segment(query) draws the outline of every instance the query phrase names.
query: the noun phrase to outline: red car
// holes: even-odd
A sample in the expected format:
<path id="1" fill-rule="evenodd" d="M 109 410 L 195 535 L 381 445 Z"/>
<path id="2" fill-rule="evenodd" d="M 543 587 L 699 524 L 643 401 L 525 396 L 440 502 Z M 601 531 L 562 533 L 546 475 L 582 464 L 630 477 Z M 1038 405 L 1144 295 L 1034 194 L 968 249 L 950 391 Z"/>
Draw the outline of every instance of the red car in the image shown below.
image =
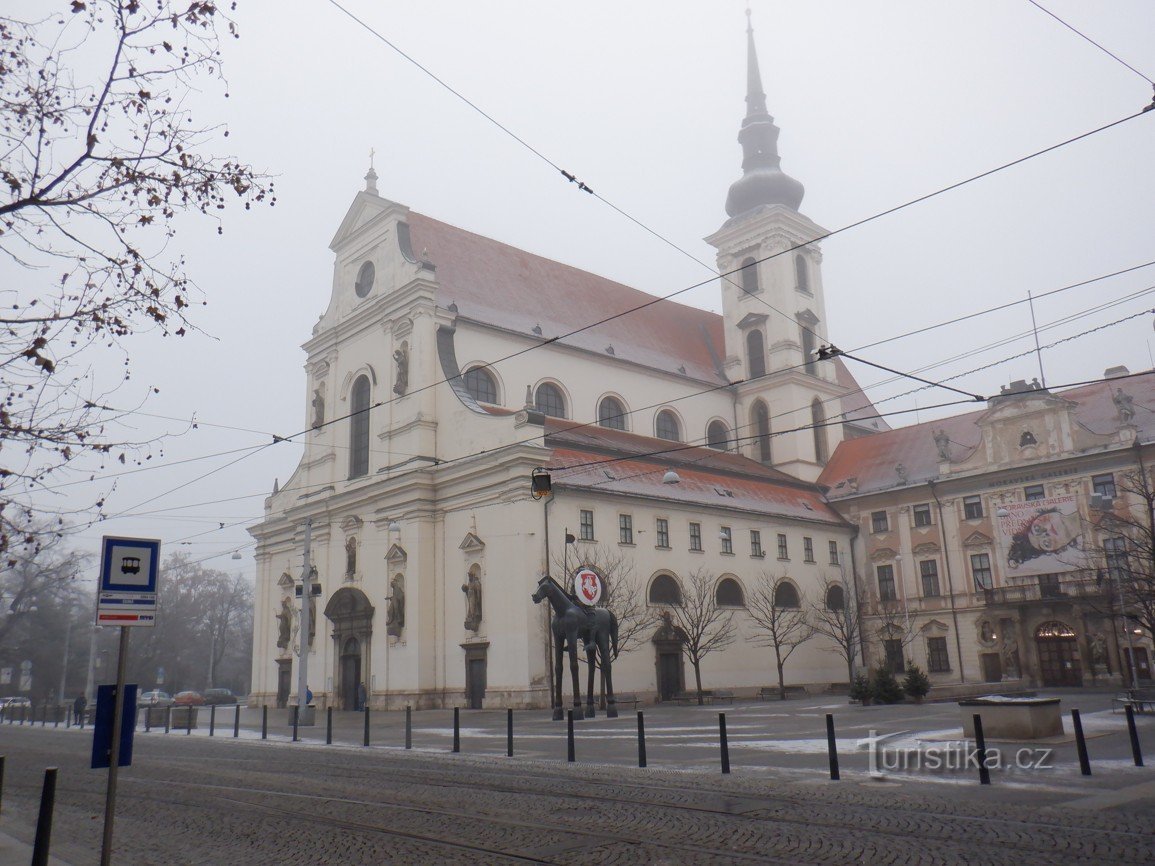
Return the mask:
<path id="1" fill-rule="evenodd" d="M 199 692 L 189 690 L 178 692 L 174 697 L 174 706 L 200 706 L 205 703 L 204 698 Z"/>

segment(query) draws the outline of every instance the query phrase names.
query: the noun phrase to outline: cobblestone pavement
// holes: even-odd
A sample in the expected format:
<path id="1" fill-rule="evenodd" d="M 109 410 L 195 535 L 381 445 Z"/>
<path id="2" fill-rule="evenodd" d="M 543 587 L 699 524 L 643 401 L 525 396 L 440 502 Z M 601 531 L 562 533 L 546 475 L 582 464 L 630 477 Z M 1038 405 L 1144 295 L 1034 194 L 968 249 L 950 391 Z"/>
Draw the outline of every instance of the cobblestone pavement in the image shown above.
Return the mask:
<path id="1" fill-rule="evenodd" d="M 1155 771 L 1134 767 L 1134 774 L 1100 773 L 1093 788 L 1070 784 L 1027 787 L 1008 780 L 981 789 L 972 779 L 948 786 L 901 777 L 879 782 L 856 770 L 834 783 L 815 773 L 739 765 L 729 777 L 693 760 L 682 770 L 658 767 L 596 765 L 499 754 L 452 754 L 442 747 L 423 750 L 285 741 L 138 734 L 133 766 L 120 773 L 115 862 L 127 864 L 632 863 L 1023 863 L 1150 863 L 1155 849 Z M 72 730 L 0 726 L 0 753 L 7 756 L 0 832 L 31 841 L 44 767 L 60 766 L 52 854 L 73 866 L 98 862 L 106 773 L 87 769 L 91 737 Z M 1089 809 L 1087 795 L 1118 798 Z M 589 728 L 582 753 L 597 751 Z"/>

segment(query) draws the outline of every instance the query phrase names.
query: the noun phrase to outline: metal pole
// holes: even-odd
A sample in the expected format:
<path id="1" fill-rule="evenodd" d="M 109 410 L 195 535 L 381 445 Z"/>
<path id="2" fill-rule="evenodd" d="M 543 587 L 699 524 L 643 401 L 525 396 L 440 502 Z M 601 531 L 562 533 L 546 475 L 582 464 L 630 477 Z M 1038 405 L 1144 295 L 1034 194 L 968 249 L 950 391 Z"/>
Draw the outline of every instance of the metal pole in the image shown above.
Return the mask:
<path id="1" fill-rule="evenodd" d="M 326 732 L 326 744 L 328 745 L 332 744 L 332 730 L 333 706 L 327 707 Z"/>
<path id="2" fill-rule="evenodd" d="M 268 705 L 262 705 L 262 715 L 261 738 L 263 740 L 267 739 Z"/>
<path id="3" fill-rule="evenodd" d="M 369 707 L 366 705 L 363 711 L 363 719 L 364 723 L 363 734 L 363 746 L 368 747 L 370 744 L 370 721 L 371 715 Z"/>
<path id="4" fill-rule="evenodd" d="M 1133 708 L 1131 704 L 1127 704 L 1125 708 L 1132 754 L 1135 766 L 1144 766 L 1139 740 L 1136 727 Z M 2 773 L 2 757 L 0 757 L 0 773 Z"/>
<path id="5" fill-rule="evenodd" d="M 719 725 L 721 758 L 721 772 L 724 774 L 730 774 L 730 768 L 725 713 L 719 713 Z"/>
<path id="6" fill-rule="evenodd" d="M 4 775 L 6 756 L 4 755 L 0 755 L 0 802 L 2 802 Z"/>
<path id="7" fill-rule="evenodd" d="M 210 721 L 209 736 L 211 737 L 215 735 L 215 720 L 216 704 L 210 705 Z"/>
<path id="8" fill-rule="evenodd" d="M 1072 709 L 1071 714 L 1074 727 L 1081 774 L 1085 776 L 1092 775 L 1088 753 L 1084 734 L 1081 722 L 1080 713 L 1079 709 Z"/>
<path id="9" fill-rule="evenodd" d="M 46 768 L 35 835 L 34 849 L 31 862 L 32 866 L 47 866 L 49 859 L 49 853 L 55 797 L 56 779 L 58 768 Z"/>
<path id="10" fill-rule="evenodd" d="M 834 718 L 832 714 L 826 714 L 826 724 L 829 766 L 830 776 L 831 780 L 840 780 L 839 764 L 836 743 L 834 722 Z"/>
<path id="11" fill-rule="evenodd" d="M 507 757 L 513 757 L 514 753 L 513 736 L 513 708 L 507 708 Z"/>
<path id="12" fill-rule="evenodd" d="M 310 624 L 310 603 L 312 587 L 311 543 L 312 518 L 308 518 L 305 523 L 302 577 L 302 588 L 300 622 L 298 637 L 299 644 L 298 689 L 297 713 L 294 718 L 294 742 L 296 739 L 296 727 L 306 714 L 308 686 L 307 678 Z"/>
<path id="13" fill-rule="evenodd" d="M 96 656 L 96 649 L 97 637 L 102 627 L 94 625 L 91 632 L 88 662 L 88 667 L 84 695 L 87 704 L 92 704 L 94 697 L 95 664 Z"/>
<path id="14" fill-rule="evenodd" d="M 576 758 L 575 752 L 574 733 L 574 711 L 571 709 L 567 711 L 567 762 L 575 762 Z"/>
<path id="15" fill-rule="evenodd" d="M 111 735 L 110 760 L 107 784 L 101 856 L 101 866 L 110 866 L 111 862 L 117 777 L 120 754 L 120 739 L 123 722 L 123 704 L 127 656 L 130 628 L 121 625 L 118 653 L 117 680 L 113 695 L 114 701 L 113 724 Z"/>
<path id="16" fill-rule="evenodd" d="M 453 708 L 453 740 L 452 753 L 460 753 L 460 733 L 459 710 L 458 706 Z"/>
<path id="17" fill-rule="evenodd" d="M 637 711 L 637 727 L 638 749 L 638 767 L 643 768 L 647 767 L 647 759 L 645 737 L 645 732 L 643 711 Z"/>
<path id="18" fill-rule="evenodd" d="M 239 727 L 241 707 L 239 701 L 236 705 L 234 718 L 233 737 L 235 738 L 239 738 Z"/>
<path id="19" fill-rule="evenodd" d="M 411 710 L 411 706 L 407 705 L 405 713 L 405 749 L 408 750 L 412 748 L 412 731 Z"/>
<path id="20" fill-rule="evenodd" d="M 1032 296 L 1030 291 L 1027 291 L 1032 324 L 1032 329 L 1036 347 L 1036 352 L 1040 373 L 1040 381 L 1044 389 L 1046 388 L 1046 382 L 1038 336 L 1038 331 L 1036 322 Z"/>
<path id="21" fill-rule="evenodd" d="M 990 777 L 989 770 L 986 759 L 986 753 L 985 738 L 982 725 L 981 715 L 977 713 L 973 715 L 973 722 L 975 734 L 977 757 L 979 768 L 980 784 L 985 785 L 990 785 Z"/>

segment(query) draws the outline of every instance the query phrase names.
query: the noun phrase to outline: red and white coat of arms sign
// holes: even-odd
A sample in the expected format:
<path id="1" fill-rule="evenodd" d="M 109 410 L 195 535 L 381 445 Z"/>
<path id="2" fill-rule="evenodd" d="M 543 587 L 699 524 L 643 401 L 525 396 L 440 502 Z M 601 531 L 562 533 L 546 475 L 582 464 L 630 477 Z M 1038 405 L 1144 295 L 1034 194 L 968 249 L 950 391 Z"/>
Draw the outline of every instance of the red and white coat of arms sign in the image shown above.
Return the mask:
<path id="1" fill-rule="evenodd" d="M 596 605 L 601 600 L 603 589 L 602 580 L 596 572 L 589 568 L 583 567 L 576 571 L 574 575 L 574 590 L 579 602 L 588 606 Z"/>

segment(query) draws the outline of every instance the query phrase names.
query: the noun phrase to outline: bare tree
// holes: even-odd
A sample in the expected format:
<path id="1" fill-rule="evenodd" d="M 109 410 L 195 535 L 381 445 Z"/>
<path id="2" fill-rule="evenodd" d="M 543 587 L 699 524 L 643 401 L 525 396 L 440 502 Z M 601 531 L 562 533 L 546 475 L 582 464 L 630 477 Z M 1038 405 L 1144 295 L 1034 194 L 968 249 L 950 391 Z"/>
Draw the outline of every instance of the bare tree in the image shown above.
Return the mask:
<path id="1" fill-rule="evenodd" d="M 1136 456 L 1139 466 L 1122 474 L 1118 482 L 1118 491 L 1124 495 L 1117 499 L 1113 507 L 1098 512 L 1097 528 L 1103 544 L 1098 551 L 1106 568 L 1105 575 L 1109 581 L 1110 593 L 1123 610 L 1124 628 L 1129 623 L 1146 631 L 1149 636 L 1155 636 L 1155 485 L 1146 471 L 1137 447 Z M 1113 605 L 1110 613 L 1114 617 L 1116 613 Z"/>
<path id="2" fill-rule="evenodd" d="M 848 684 L 854 681 L 854 661 L 859 652 L 861 635 L 860 599 L 856 598 L 844 580 L 825 578 L 823 584 L 821 598 L 813 600 L 810 607 L 811 620 L 817 633 L 829 639 L 832 645 L 824 648 L 840 655 L 847 662 Z"/>
<path id="3" fill-rule="evenodd" d="M 733 620 L 734 612 L 718 606 L 716 596 L 716 579 L 713 573 L 705 569 L 695 569 L 689 575 L 682 588 L 681 604 L 670 605 L 668 609 L 675 626 L 685 637 L 682 650 L 694 668 L 696 689 L 699 705 L 704 704 L 701 674 L 701 663 L 709 654 L 729 647 L 737 637 Z"/>
<path id="4" fill-rule="evenodd" d="M 758 644 L 770 647 L 774 650 L 780 699 L 785 700 L 786 694 L 784 675 L 785 664 L 796 649 L 815 635 L 816 631 L 807 614 L 795 584 L 786 575 L 774 576 L 763 572 L 759 582 L 747 600 L 747 608 L 755 628 L 760 634 Z"/>
<path id="5" fill-rule="evenodd" d="M 643 589 L 633 572 L 633 561 L 620 551 L 600 545 L 592 548 L 583 548 L 575 561 L 566 563 L 555 560 L 554 565 L 562 574 L 567 563 L 572 569 L 581 566 L 590 567 L 603 578 L 605 594 L 600 604 L 613 612 L 618 622 L 618 639 L 619 655 L 631 651 L 647 640 L 658 625 L 658 611 L 646 603 Z"/>
<path id="6" fill-rule="evenodd" d="M 181 257 L 166 253 L 182 214 L 190 212 L 215 220 L 232 197 L 248 209 L 254 202 L 273 201 L 272 184 L 243 162 L 211 153 L 227 132 L 195 123 L 188 103 L 206 79 L 221 79 L 218 28 L 235 37 L 237 29 L 215 2 L 195 0 L 60 0 L 61 9 L 33 20 L 0 15 L 0 260 L 11 270 L 0 293 L 0 435 L 8 456 L 0 475 L 0 556 L 15 546 L 36 547 L 44 533 L 26 496 L 48 477 L 88 452 L 125 462 L 134 447 L 114 439 L 108 427 L 120 410 L 107 405 L 118 386 L 94 374 L 96 363 L 110 370 L 103 352 L 118 347 L 125 361 L 120 385 L 130 377 L 122 339 L 143 330 L 180 337 L 192 326 L 187 311 L 200 300 Z"/>

